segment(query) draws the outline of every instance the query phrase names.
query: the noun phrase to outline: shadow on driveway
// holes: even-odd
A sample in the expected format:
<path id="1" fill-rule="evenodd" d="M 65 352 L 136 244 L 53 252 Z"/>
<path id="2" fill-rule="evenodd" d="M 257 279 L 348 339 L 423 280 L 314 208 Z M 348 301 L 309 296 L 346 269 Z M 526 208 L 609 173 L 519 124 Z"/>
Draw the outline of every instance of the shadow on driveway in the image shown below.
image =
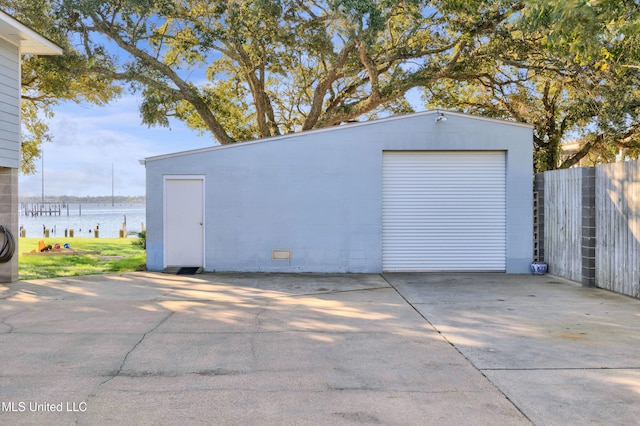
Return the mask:
<path id="1" fill-rule="evenodd" d="M 53 423 L 108 424 L 387 424 L 391 425 L 458 424 L 500 424 L 635 423 L 640 405 L 639 363 L 632 355 L 640 340 L 638 301 L 599 290 L 586 289 L 550 276 L 539 277 L 496 274 L 389 274 L 381 275 L 257 274 L 207 274 L 184 276 L 148 273 L 127 274 L 26 281 L 0 286 L 0 383 L 1 421 L 16 424 Z"/>
<path id="2" fill-rule="evenodd" d="M 552 276 L 519 276 L 499 274 L 391 274 L 384 276 L 422 316 L 477 369 L 497 387 L 535 424 L 635 424 L 640 416 L 640 307 L 640 300 L 598 289 L 584 288 L 575 283 Z"/>

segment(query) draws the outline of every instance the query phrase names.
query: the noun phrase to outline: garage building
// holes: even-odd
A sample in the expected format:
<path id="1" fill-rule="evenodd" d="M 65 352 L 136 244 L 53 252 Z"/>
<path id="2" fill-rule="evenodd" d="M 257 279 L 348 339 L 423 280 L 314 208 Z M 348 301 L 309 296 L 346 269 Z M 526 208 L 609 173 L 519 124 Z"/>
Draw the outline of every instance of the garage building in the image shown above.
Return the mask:
<path id="1" fill-rule="evenodd" d="M 147 268 L 158 271 L 169 267 L 198 266 L 207 271 L 319 272 L 446 271 L 501 271 L 509 273 L 528 273 L 533 254 L 532 229 L 532 126 L 451 112 L 430 111 L 252 141 L 152 157 L 145 159 L 147 182 Z"/>

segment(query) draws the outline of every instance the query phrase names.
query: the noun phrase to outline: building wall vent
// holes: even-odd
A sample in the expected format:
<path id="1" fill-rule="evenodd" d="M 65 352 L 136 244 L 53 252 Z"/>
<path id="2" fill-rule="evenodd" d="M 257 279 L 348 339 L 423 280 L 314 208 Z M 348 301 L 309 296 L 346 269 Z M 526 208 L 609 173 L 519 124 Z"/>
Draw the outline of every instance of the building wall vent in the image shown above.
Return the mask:
<path id="1" fill-rule="evenodd" d="M 272 250 L 272 260 L 291 260 L 291 250 L 287 250 L 277 249 L 276 250 Z"/>

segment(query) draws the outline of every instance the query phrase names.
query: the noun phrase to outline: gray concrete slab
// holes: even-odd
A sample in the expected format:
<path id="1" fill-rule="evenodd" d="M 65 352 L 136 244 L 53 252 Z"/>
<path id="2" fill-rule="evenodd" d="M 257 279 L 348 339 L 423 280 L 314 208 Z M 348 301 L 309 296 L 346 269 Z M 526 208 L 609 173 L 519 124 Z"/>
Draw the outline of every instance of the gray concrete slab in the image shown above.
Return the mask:
<path id="1" fill-rule="evenodd" d="M 124 274 L 27 281 L 0 286 L 0 424 L 222 424 L 335 425 L 370 424 L 406 425 L 587 424 L 635 424 L 640 412 L 640 363 L 633 354 L 640 341 L 640 301 L 546 276 L 541 277 L 494 274 L 397 274 L 373 275 L 263 274 L 206 274 L 187 276 L 147 273 Z"/>
<path id="2" fill-rule="evenodd" d="M 640 415 L 640 359 L 637 355 L 640 344 L 640 300 L 593 288 L 584 288 L 575 283 L 552 276 L 513 276 L 498 274 L 386 274 L 386 278 L 405 298 L 419 312 L 473 365 L 507 396 L 534 424 L 636 424 Z"/>
<path id="3" fill-rule="evenodd" d="M 193 276 L 133 273 L 127 274 L 26 281 L 0 287 L 0 423 L 23 424 L 379 424 L 529 424 L 527 418 L 479 371 L 473 366 L 380 275 L 205 274 Z"/>

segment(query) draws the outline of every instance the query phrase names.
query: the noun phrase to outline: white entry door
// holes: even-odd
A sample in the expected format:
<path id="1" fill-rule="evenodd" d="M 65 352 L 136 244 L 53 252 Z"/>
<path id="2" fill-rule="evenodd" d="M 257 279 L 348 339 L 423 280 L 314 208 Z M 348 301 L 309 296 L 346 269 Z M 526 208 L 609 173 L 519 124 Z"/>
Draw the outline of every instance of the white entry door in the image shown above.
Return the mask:
<path id="1" fill-rule="evenodd" d="M 165 263 L 167 267 L 183 266 L 198 267 L 204 267 L 204 178 L 197 177 L 166 177 L 164 181 L 164 243 Z"/>

